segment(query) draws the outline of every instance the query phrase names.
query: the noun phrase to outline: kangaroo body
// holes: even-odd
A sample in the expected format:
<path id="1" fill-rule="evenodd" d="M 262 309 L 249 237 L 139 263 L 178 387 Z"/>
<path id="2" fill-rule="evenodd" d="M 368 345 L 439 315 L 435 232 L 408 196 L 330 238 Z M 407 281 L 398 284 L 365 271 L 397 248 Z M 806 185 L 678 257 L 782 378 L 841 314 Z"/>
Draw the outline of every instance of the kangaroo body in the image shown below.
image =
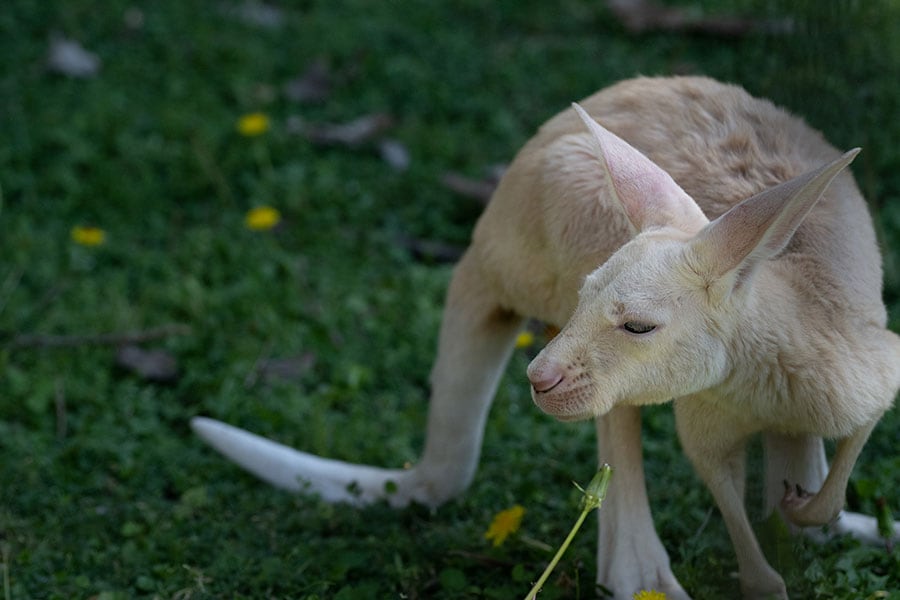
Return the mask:
<path id="1" fill-rule="evenodd" d="M 850 162 L 801 121 L 733 86 L 692 78 L 638 78 L 609 87 L 549 120 L 515 157 L 475 229 L 472 243 L 455 269 L 448 293 L 434 369 L 426 445 L 421 461 L 410 470 L 380 469 L 328 460 L 298 452 L 209 419 L 195 418 L 194 430 L 223 453 L 271 483 L 291 489 L 311 489 L 329 500 L 365 503 L 384 498 L 398 507 L 414 501 L 436 506 L 466 489 L 475 473 L 488 408 L 524 318 L 536 318 L 563 329 L 528 368 L 536 404 L 561 421 L 596 417 L 600 460 L 617 469 L 599 524 L 598 580 L 623 599 L 642 589 L 658 589 L 672 598 L 689 598 L 676 580 L 652 522 L 642 466 L 639 405 L 674 400 L 679 437 L 686 452 L 715 497 L 735 546 L 745 598 L 788 597 L 783 582 L 761 554 L 743 508 L 743 446 L 748 436 L 763 431 L 766 456 L 766 510 L 780 508 L 798 527 L 832 521 L 842 508 L 844 488 L 860 448 L 900 387 L 900 338 L 886 330 L 886 313 L 881 297 L 881 262 L 868 209 L 850 174 L 841 170 Z M 874 519 L 844 512 L 833 528 L 876 540 Z M 820 436 L 841 439 L 830 473 Z M 783 495 L 782 480 L 800 487 Z"/>

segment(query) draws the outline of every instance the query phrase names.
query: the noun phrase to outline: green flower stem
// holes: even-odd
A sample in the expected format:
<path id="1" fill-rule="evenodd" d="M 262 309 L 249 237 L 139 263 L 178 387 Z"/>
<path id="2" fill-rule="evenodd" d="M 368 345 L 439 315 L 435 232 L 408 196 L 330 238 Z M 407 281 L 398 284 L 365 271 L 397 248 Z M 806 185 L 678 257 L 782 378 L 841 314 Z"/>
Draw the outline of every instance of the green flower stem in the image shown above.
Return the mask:
<path id="1" fill-rule="evenodd" d="M 525 600 L 534 600 L 555 567 L 570 544 L 581 525 L 590 511 L 590 509 L 584 509 L 564 541 L 538 580 L 527 595 Z"/>
<path id="2" fill-rule="evenodd" d="M 582 501 L 582 511 L 566 538 L 538 580 L 531 589 L 524 600 L 534 600 L 574 538 L 588 514 L 594 509 L 599 509 L 606 495 L 613 469 L 608 465 L 604 464 L 597 472 L 586 490 L 575 484 L 584 494 Z"/>

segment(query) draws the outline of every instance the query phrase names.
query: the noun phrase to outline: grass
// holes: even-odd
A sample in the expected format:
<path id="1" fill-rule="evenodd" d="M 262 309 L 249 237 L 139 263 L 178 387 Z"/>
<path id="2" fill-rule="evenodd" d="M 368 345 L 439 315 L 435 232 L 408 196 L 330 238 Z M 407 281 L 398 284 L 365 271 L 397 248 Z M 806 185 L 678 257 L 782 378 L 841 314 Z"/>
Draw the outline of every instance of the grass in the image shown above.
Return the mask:
<path id="1" fill-rule="evenodd" d="M 191 436 L 186 422 L 194 414 L 207 414 L 316 453 L 386 466 L 414 461 L 421 447 L 429 370 L 449 266 L 412 257 L 397 240 L 408 236 L 464 246 L 480 207 L 442 187 L 439 176 L 450 169 L 478 178 L 487 166 L 508 160 L 540 123 L 573 100 L 632 74 L 701 73 L 739 82 L 804 114 L 838 144 L 867 148 L 853 168 L 872 205 L 885 253 L 886 297 L 895 325 L 900 325 L 900 161 L 898 120 L 896 6 L 885 2 L 819 12 L 810 1 L 802 37 L 726 39 L 670 33 L 628 35 L 597 2 L 283 2 L 280 27 L 259 27 L 224 9 L 238 3 L 7 0 L 0 16 L 0 182 L 4 198 L 0 220 L 0 569 L 4 598 L 507 598 L 524 596 L 577 515 L 579 494 L 570 481 L 588 481 L 597 465 L 591 424 L 559 425 L 533 409 L 523 377 L 528 351 L 515 354 L 490 416 L 479 474 L 469 493 L 432 514 L 419 506 L 398 513 L 380 505 L 359 511 L 271 490 L 229 465 Z M 668 406 L 647 411 L 644 448 L 656 524 L 681 580 L 698 600 L 736 596 L 735 560 L 720 518 L 677 447 Z M 763 525 L 776 563 L 797 598 L 900 598 L 899 554 L 838 539 L 823 545 L 782 538 Z M 114 348 L 84 344 L 62 349 L 14 346 L 19 333 L 78 334 L 146 329 L 168 323 L 188 324 L 191 332 L 150 343 L 177 358 L 181 376 L 171 385 L 154 384 L 116 367 Z M 397 123 L 389 133 L 408 148 L 412 165 L 402 173 L 387 167 L 373 147 L 320 147 L 290 132 L 290 123 L 341 121 L 388 111 Z M 875 497 L 900 498 L 899 416 L 895 410 L 879 425 L 856 470 L 850 506 L 873 513 Z M 542 598 L 593 598 L 595 534 L 586 528 L 563 559 Z M 54 33 L 77 40 L 104 60 L 97 76 L 76 80 L 46 71 L 45 58 Z M 285 99 L 281 86 L 321 59 L 335 78 L 328 101 L 301 105 Z M 483 536 L 493 515 L 515 503 L 527 508 L 522 531 L 496 549 Z M 279 208 L 284 223 L 272 232 L 252 232 L 242 224 L 246 210 L 265 203 Z M 259 365 L 270 358 L 303 357 L 289 381 L 255 377 Z M 243 138 L 234 129 L 239 116 L 260 110 L 270 116 L 273 127 L 259 138 Z M 93 249 L 72 244 L 70 229 L 93 224 L 107 231 L 106 243 Z M 734 6 L 778 12 L 779 3 L 746 1 Z"/>

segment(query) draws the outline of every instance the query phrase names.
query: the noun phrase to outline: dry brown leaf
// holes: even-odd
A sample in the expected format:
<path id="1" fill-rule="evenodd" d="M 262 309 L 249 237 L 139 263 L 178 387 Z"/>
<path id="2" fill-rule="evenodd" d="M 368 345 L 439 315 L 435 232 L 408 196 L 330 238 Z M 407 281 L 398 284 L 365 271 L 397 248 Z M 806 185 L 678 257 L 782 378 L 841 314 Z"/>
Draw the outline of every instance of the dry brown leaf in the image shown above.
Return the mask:
<path id="1" fill-rule="evenodd" d="M 224 14 L 231 16 L 246 24 L 268 29 L 275 29 L 281 27 L 284 22 L 284 11 L 280 8 L 271 4 L 253 0 L 247 0 L 237 5 L 224 5 L 221 10 Z"/>
<path id="2" fill-rule="evenodd" d="M 607 5 L 627 30 L 633 33 L 641 33 L 654 30 L 689 32 L 721 36 L 738 36 L 755 32 L 784 33 L 790 30 L 790 22 L 785 20 L 763 20 L 730 15 L 705 15 L 697 10 L 678 6 L 667 6 L 654 0 L 607 0 Z"/>
<path id="3" fill-rule="evenodd" d="M 384 138 L 379 142 L 378 147 L 381 157 L 394 171 L 401 172 L 406 171 L 409 167 L 411 162 L 411 158 L 408 150 L 404 144 L 397 140 L 390 138 Z"/>
<path id="4" fill-rule="evenodd" d="M 354 148 L 379 137 L 394 125 L 393 117 L 385 113 L 371 113 L 348 122 L 336 124 L 311 124 L 299 122 L 299 133 L 314 143 L 342 145 Z"/>
<path id="5" fill-rule="evenodd" d="M 101 66 L 101 60 L 97 55 L 85 49 L 79 42 L 62 37 L 55 36 L 51 38 L 47 61 L 47 65 L 50 70 L 74 78 L 88 78 L 96 76 Z"/>
<path id="6" fill-rule="evenodd" d="M 268 358 L 260 360 L 255 367 L 254 379 L 261 379 L 268 383 L 275 381 L 299 381 L 314 368 L 316 361 L 315 355 L 311 353 L 304 353 L 299 355 L 283 358 Z"/>
<path id="7" fill-rule="evenodd" d="M 136 31 L 143 29 L 145 22 L 145 14 L 139 7 L 131 7 L 126 9 L 123 15 L 123 20 L 125 25 L 129 30 Z"/>
<path id="8" fill-rule="evenodd" d="M 287 99 L 297 102 L 320 102 L 325 100 L 329 97 L 332 87 L 332 76 L 324 60 L 317 60 L 311 64 L 303 74 L 287 82 L 283 87 L 283 93 Z"/>
<path id="9" fill-rule="evenodd" d="M 144 380 L 159 383 L 171 383 L 177 380 L 179 372 L 177 361 L 171 354 L 166 351 L 157 349 L 153 350 L 146 350 L 136 345 L 127 345 L 119 348 L 116 355 L 116 365 L 139 376 Z"/>
<path id="10" fill-rule="evenodd" d="M 460 195 L 477 200 L 483 204 L 487 204 L 496 188 L 506 168 L 506 165 L 495 165 L 487 169 L 488 173 L 483 179 L 476 179 L 470 178 L 455 172 L 447 172 L 442 176 L 441 181 L 445 187 Z"/>

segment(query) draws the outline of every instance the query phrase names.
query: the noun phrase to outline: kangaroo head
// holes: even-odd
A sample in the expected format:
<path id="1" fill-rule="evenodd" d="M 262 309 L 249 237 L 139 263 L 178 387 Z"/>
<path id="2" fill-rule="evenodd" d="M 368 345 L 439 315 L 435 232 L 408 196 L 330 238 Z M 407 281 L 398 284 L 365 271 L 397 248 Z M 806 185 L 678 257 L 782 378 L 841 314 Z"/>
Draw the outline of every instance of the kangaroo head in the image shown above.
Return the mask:
<path id="1" fill-rule="evenodd" d="M 596 176 L 610 197 L 627 215 L 634 237 L 584 280 L 575 312 L 558 336 L 533 360 L 528 369 L 534 400 L 543 411 L 566 421 L 602 415 L 618 404 L 655 404 L 711 388 L 723 380 L 731 368 L 727 347 L 731 332 L 743 325 L 741 308 L 751 292 L 755 268 L 783 250 L 802 221 L 838 172 L 848 165 L 859 150 L 854 150 L 829 164 L 747 199 L 711 223 L 693 200 L 664 171 L 630 145 L 596 123 L 575 104 L 593 139 L 598 162 Z"/>

